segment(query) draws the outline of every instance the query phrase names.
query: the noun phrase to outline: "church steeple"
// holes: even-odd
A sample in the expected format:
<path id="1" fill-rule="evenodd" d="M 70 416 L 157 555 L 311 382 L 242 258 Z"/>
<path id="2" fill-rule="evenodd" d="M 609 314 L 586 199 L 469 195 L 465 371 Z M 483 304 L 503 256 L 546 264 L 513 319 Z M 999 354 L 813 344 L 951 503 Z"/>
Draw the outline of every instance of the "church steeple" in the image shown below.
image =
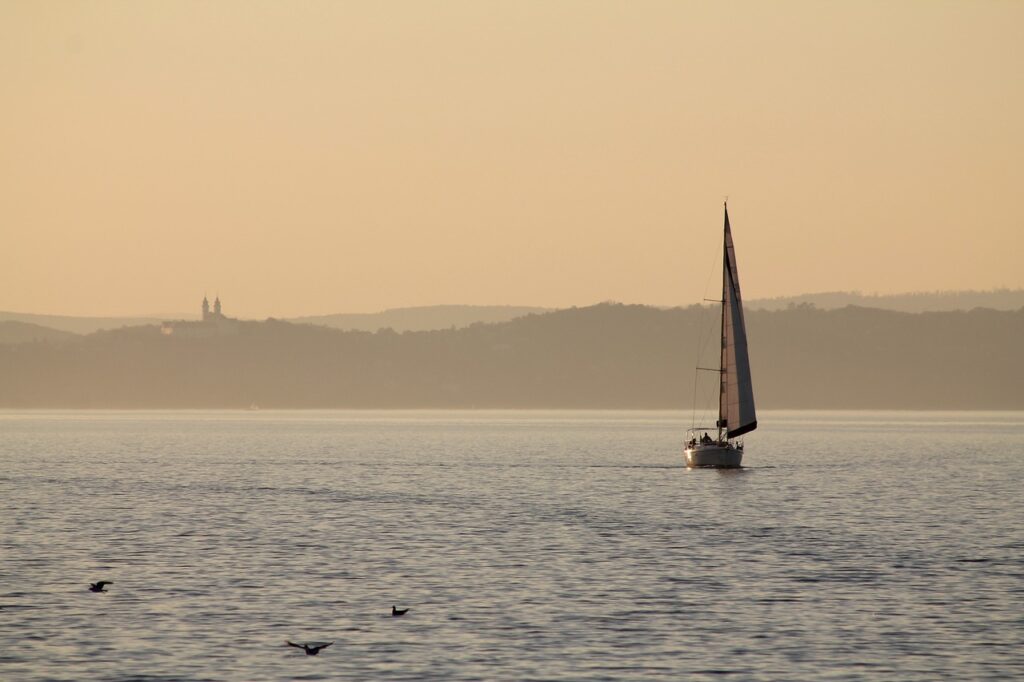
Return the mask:
<path id="1" fill-rule="evenodd" d="M 218 295 L 214 303 L 214 315 L 218 317 L 222 316 L 221 309 L 221 303 Z"/>
<path id="2" fill-rule="evenodd" d="M 209 302 L 205 294 L 202 304 L 202 319 L 205 321 L 209 319 L 210 315 L 210 307 Z M 217 306 L 219 310 L 219 301 Z"/>

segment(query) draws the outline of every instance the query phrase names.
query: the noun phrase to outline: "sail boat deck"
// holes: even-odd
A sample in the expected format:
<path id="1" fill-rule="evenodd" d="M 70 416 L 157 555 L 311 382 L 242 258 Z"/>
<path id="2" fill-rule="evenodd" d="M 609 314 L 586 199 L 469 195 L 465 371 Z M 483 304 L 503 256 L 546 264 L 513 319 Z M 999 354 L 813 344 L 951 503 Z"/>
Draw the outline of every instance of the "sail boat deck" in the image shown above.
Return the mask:
<path id="1" fill-rule="evenodd" d="M 720 440 L 720 432 L 718 428 L 696 427 L 687 430 L 685 455 L 687 466 L 692 468 L 699 467 L 734 468 L 742 466 L 743 443 L 732 443 L 727 440 Z"/>

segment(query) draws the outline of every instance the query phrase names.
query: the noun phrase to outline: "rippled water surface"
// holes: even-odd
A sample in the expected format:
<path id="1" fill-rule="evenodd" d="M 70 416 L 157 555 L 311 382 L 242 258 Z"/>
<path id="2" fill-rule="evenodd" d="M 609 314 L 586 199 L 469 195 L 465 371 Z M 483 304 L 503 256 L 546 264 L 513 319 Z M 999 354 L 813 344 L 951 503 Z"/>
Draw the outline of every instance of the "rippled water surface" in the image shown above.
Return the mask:
<path id="1" fill-rule="evenodd" d="M 0 412 L 0 680 L 307 680 L 364 679 L 967 680 L 1024 678 L 1024 413 L 762 413 L 741 471 L 687 470 L 681 467 L 682 414 L 633 412 Z M 337 642 L 315 658 L 284 645 L 284 640 Z M 89 581 L 114 580 L 106 594 L 87 592 Z M 404 618 L 390 617 L 391 604 L 412 607 Z"/>

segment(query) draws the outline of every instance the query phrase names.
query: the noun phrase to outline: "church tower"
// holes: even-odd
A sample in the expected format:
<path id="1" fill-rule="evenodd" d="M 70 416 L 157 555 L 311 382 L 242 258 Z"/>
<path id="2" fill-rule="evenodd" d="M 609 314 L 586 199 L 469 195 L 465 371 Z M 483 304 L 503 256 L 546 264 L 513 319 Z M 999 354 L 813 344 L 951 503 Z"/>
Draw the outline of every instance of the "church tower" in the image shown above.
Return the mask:
<path id="1" fill-rule="evenodd" d="M 207 321 L 210 317 L 210 306 L 208 300 L 206 296 L 204 296 L 202 307 L 202 317 L 203 321 Z M 219 307 L 219 301 L 218 303 L 218 309 Z"/>
<path id="2" fill-rule="evenodd" d="M 214 303 L 214 316 L 220 318 L 218 317 L 222 317 L 221 307 L 221 303 L 218 295 Z"/>

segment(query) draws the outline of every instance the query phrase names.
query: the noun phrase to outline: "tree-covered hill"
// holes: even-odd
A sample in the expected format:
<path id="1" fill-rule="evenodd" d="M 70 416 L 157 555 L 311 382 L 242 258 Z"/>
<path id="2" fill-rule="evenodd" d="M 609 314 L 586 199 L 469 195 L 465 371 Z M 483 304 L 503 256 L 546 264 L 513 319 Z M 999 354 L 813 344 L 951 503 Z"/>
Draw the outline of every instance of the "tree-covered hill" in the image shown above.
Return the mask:
<path id="1" fill-rule="evenodd" d="M 255 403 L 265 408 L 363 407 L 592 408 L 678 408 L 715 400 L 714 373 L 696 373 L 693 367 L 717 365 L 717 313 L 701 306 L 664 310 L 642 306 L 604 304 L 527 316 L 499 324 L 478 324 L 461 329 L 399 333 L 348 331 L 276 321 L 234 323 L 229 332 L 209 335 L 163 335 L 155 325 L 101 332 L 60 344 L 30 343 L 0 347 L 0 407 L 240 408 Z M 752 370 L 760 408 L 952 409 L 1024 409 L 1024 359 L 1019 349 L 1024 335 L 1024 311 L 984 310 L 912 314 L 853 307 L 825 311 L 806 306 L 776 311 L 747 311 Z M 695 373 L 701 381 L 694 392 Z"/>

